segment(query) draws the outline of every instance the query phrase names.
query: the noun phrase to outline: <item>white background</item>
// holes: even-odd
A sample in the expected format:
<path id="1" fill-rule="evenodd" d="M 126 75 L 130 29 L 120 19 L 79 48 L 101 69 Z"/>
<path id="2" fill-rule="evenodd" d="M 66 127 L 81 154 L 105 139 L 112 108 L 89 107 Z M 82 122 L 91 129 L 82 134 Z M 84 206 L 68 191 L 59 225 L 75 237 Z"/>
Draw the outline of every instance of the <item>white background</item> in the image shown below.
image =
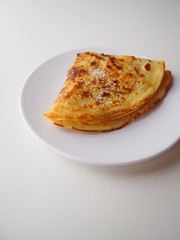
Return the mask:
<path id="1" fill-rule="evenodd" d="M 167 66 L 176 76 L 180 77 L 180 1 L 99 1 L 95 0 L 87 1 L 34 0 L 20 1 L 0 0 L 0 79 L 1 83 L 0 100 L 1 119 L 0 136 L 0 240 L 52 240 L 61 239 L 94 240 L 167 239 L 180 240 L 180 183 L 180 142 L 167 152 L 147 162 L 131 166 L 117 167 L 98 167 L 81 164 L 58 155 L 41 142 L 28 130 L 21 117 L 19 107 L 19 94 L 25 79 L 34 68 L 47 59 L 62 52 L 76 48 L 95 46 L 119 47 L 132 50 L 154 59 L 164 59 Z"/>

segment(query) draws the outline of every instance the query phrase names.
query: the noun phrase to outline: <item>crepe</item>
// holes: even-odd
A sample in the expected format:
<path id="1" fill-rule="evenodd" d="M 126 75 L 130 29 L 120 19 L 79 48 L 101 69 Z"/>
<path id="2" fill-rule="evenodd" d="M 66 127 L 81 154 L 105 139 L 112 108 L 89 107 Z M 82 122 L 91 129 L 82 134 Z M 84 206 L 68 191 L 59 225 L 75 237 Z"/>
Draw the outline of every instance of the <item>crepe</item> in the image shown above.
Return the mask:
<path id="1" fill-rule="evenodd" d="M 133 56 L 119 56 L 103 54 L 99 54 L 92 52 L 87 52 L 85 53 L 79 53 L 69 69 L 66 80 L 61 91 L 49 110 L 44 116 L 49 119 L 55 124 L 68 128 L 74 128 L 87 131 L 103 131 L 120 128 L 124 126 L 132 120 L 135 116 L 135 111 L 139 109 L 140 116 L 143 110 L 140 108 L 147 103 L 154 96 L 161 85 L 165 70 L 165 65 L 164 61 L 154 61 L 147 59 L 137 58 Z"/>
<path id="2" fill-rule="evenodd" d="M 163 98 L 167 93 L 172 83 L 172 79 L 171 72 L 166 70 L 164 75 L 163 80 L 155 95 L 146 103 L 141 107 L 133 112 L 121 118 L 110 121 L 100 121 L 102 122 L 91 124 L 93 123 L 88 124 L 84 124 L 76 122 L 69 122 L 59 121 L 54 124 L 59 125 L 68 128 L 72 128 L 83 131 L 94 131 L 92 132 L 108 131 L 113 130 L 121 128 L 125 126 L 132 121 L 148 112 L 158 104 Z"/>

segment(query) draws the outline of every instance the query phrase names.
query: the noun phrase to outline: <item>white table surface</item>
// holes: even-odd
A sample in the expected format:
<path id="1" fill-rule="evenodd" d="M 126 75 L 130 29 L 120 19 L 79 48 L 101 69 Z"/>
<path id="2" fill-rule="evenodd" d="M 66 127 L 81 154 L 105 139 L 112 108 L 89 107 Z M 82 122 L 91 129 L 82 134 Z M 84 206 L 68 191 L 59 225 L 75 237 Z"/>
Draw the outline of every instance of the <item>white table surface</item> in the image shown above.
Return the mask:
<path id="1" fill-rule="evenodd" d="M 29 131 L 21 117 L 19 107 L 19 96 L 22 85 L 27 76 L 34 68 L 47 59 L 62 52 L 72 49 L 93 46 L 119 47 L 133 50 L 155 59 L 164 59 L 169 69 L 180 79 L 180 1 L 98 1 L 93 0 L 89 1 L 32 0 L 26 1 L 12 0 L 2 1 L 0 3 L 0 77 L 1 85 L 0 104 L 1 114 L 0 137 L 1 148 L 0 155 L 0 240 L 74 240 L 102 240 L 159 239 L 176 240 L 180 239 L 180 141 L 167 152 L 153 159 L 143 163 L 129 166 L 117 167 L 97 167 L 78 163 L 57 154 L 40 141 Z"/>

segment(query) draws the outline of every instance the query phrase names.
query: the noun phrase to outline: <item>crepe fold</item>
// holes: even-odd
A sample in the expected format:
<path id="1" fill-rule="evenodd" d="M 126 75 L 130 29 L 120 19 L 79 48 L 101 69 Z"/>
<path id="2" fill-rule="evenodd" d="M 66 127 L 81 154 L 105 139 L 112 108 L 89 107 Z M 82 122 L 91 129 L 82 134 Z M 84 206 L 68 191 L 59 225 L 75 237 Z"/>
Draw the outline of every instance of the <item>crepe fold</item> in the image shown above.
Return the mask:
<path id="1" fill-rule="evenodd" d="M 72 128 L 84 131 L 106 131 L 118 129 L 123 127 L 140 116 L 152 109 L 166 94 L 172 82 L 171 72 L 166 70 L 164 61 L 157 61 L 129 56 L 119 56 L 103 54 L 99 54 L 94 52 L 87 52 L 83 53 L 79 53 L 74 61 L 68 70 L 67 77 L 62 89 L 54 102 L 48 112 L 43 115 L 55 124 L 68 128 Z"/>

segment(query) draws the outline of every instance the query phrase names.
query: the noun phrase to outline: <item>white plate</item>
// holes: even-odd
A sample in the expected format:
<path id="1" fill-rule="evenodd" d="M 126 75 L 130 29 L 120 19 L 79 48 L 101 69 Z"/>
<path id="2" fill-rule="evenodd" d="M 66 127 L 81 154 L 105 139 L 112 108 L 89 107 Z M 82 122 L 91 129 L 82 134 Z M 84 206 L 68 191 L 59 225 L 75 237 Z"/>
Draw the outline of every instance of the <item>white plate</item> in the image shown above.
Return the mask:
<path id="1" fill-rule="evenodd" d="M 86 163 L 101 165 L 122 165 L 135 163 L 149 159 L 161 153 L 166 150 L 178 141 L 180 136 L 180 112 L 179 108 L 180 104 L 180 81 L 174 77 L 174 84 L 161 104 L 149 113 L 125 127 L 119 130 L 102 133 L 87 133 L 74 130 L 67 130 L 50 123 L 47 119 L 43 118 L 42 114 L 47 111 L 58 94 L 66 77 L 68 67 L 72 62 L 75 57 L 77 52 L 84 51 L 94 51 L 121 55 L 122 54 L 144 57 L 141 55 L 127 50 L 104 48 L 89 48 L 87 49 L 80 49 L 67 52 L 54 57 L 45 62 L 35 69 L 27 79 L 22 89 L 20 102 L 22 115 L 30 128 L 42 141 L 46 143 L 59 153 L 69 158 Z"/>

